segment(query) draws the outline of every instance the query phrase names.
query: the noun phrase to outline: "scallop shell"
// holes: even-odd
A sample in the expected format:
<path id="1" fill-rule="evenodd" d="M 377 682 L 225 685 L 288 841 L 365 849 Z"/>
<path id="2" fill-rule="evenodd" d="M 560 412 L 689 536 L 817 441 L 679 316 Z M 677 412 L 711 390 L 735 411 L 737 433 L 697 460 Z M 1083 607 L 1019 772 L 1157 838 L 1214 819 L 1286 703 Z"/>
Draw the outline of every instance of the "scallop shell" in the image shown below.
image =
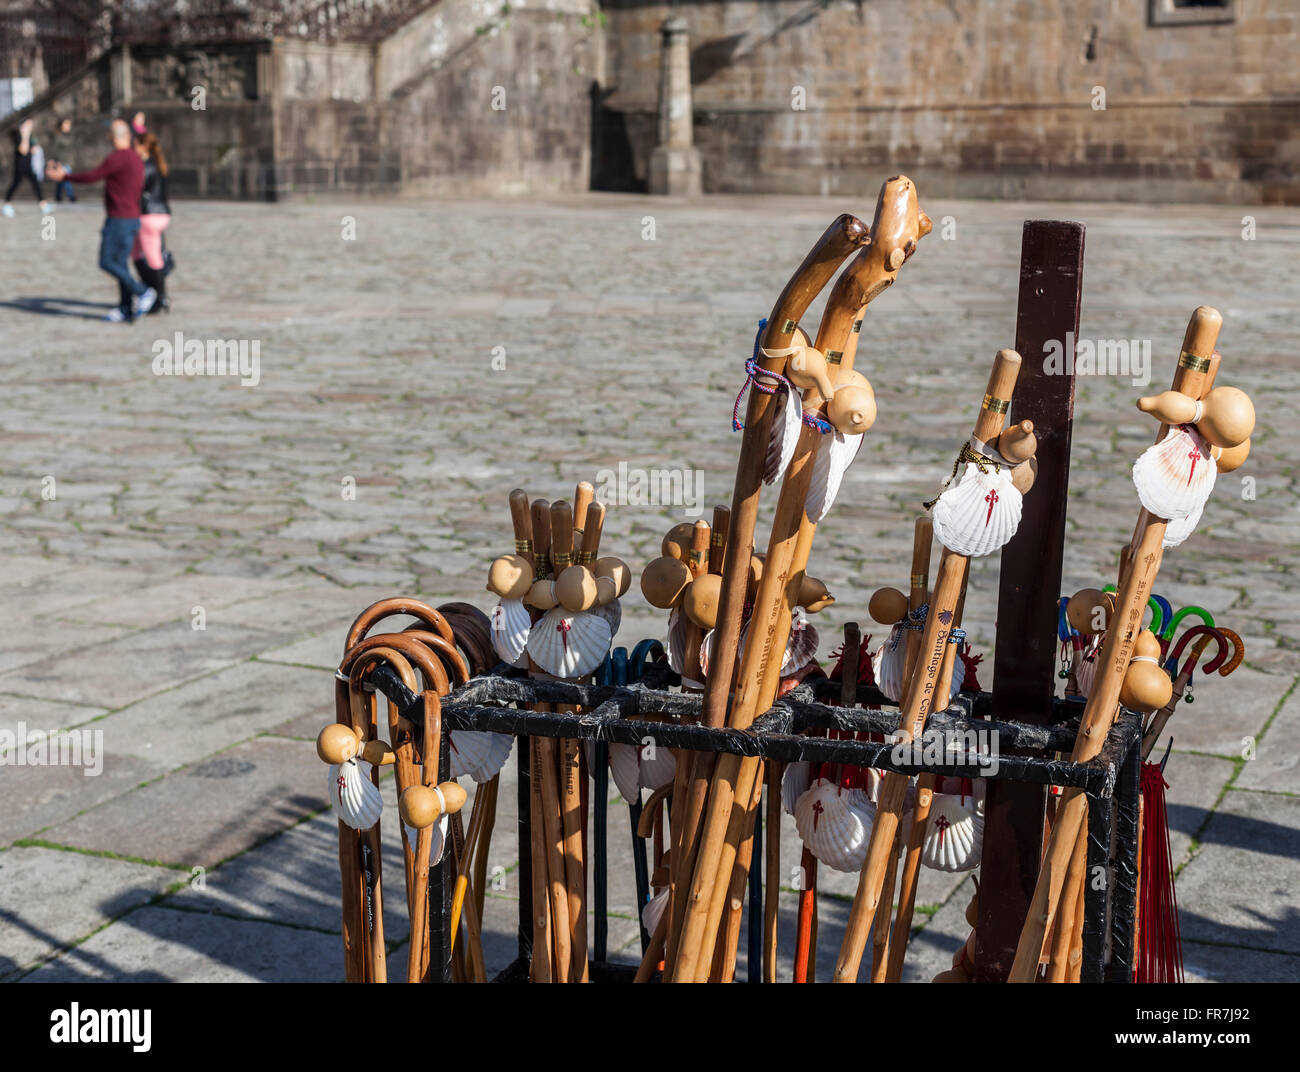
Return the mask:
<path id="1" fill-rule="evenodd" d="M 1203 506 L 1198 506 L 1192 513 L 1183 518 L 1173 519 L 1168 522 L 1162 542 L 1162 549 L 1169 549 L 1181 545 L 1195 530 L 1201 519 L 1203 512 Z"/>
<path id="2" fill-rule="evenodd" d="M 481 784 L 491 780 L 503 767 L 513 748 L 513 736 L 489 732 L 455 730 L 448 732 L 450 778 L 457 779 L 468 774 L 476 783 Z"/>
<path id="3" fill-rule="evenodd" d="M 836 430 L 821 436 L 813 466 L 812 480 L 805 503 L 805 511 L 809 521 L 815 524 L 821 521 L 829 511 L 836 498 L 844 473 L 857 456 L 863 441 L 863 434 L 846 435 Z"/>
<path id="4" fill-rule="evenodd" d="M 935 534 L 943 545 L 954 553 L 968 557 L 980 557 L 998 550 L 1015 534 L 1021 517 L 1022 494 L 1014 487 L 1009 469 L 999 468 L 984 474 L 975 463 L 968 463 L 959 482 L 948 486 L 935 503 L 931 513 Z"/>
<path id="5" fill-rule="evenodd" d="M 715 630 L 709 630 L 701 640 L 699 659 L 701 673 L 707 677 L 709 669 L 709 665 L 712 655 L 712 649 Z"/>
<path id="6" fill-rule="evenodd" d="M 639 761 L 637 755 L 638 750 L 635 746 L 611 742 L 608 746 L 609 764 L 612 777 L 624 801 L 633 802 L 639 800 L 640 782 Z"/>
<path id="7" fill-rule="evenodd" d="M 446 837 L 450 816 L 444 813 L 431 828 L 432 838 L 430 856 L 430 866 L 435 866 L 441 861 L 446 845 Z M 403 828 L 412 851 L 416 851 L 419 832 L 417 828 L 403 823 Z"/>
<path id="8" fill-rule="evenodd" d="M 347 826 L 359 830 L 369 830 L 379 820 L 383 806 L 382 795 L 369 776 L 371 765 L 365 761 L 353 758 L 329 768 L 330 798 L 336 817 Z"/>
<path id="9" fill-rule="evenodd" d="M 809 622 L 805 611 L 800 607 L 795 607 L 792 612 L 791 627 L 780 672 L 781 677 L 793 673 L 803 667 L 815 657 L 819 641 L 818 632 Z"/>
<path id="10" fill-rule="evenodd" d="M 796 827 L 804 843 L 820 862 L 834 870 L 849 872 L 858 872 L 865 861 L 875 809 L 860 792 L 843 789 L 830 780 L 818 779 L 797 800 L 795 810 Z"/>
<path id="11" fill-rule="evenodd" d="M 934 794 L 921 854 L 921 861 L 925 866 L 939 871 L 956 872 L 972 870 L 980 865 L 984 822 L 982 797 L 944 794 Z"/>
<path id="12" fill-rule="evenodd" d="M 798 761 L 786 764 L 782 777 L 781 791 L 783 810 L 793 816 L 798 799 L 810 787 L 812 768 L 812 764 L 807 761 Z"/>
<path id="13" fill-rule="evenodd" d="M 505 662 L 513 666 L 527 665 L 524 655 L 532 624 L 530 613 L 522 600 L 501 600 L 493 610 L 491 616 L 491 640 L 494 651 Z"/>
<path id="14" fill-rule="evenodd" d="M 1085 698 L 1089 696 L 1095 677 L 1098 658 L 1083 657 L 1075 671 L 1075 680 L 1078 690 L 1078 694 Z"/>
<path id="15" fill-rule="evenodd" d="M 1133 478 L 1142 506 L 1155 516 L 1171 520 L 1186 518 L 1202 508 L 1213 488 L 1217 471 L 1208 443 L 1190 425 L 1172 428 L 1162 441 L 1144 451 L 1133 466 Z"/>
<path id="16" fill-rule="evenodd" d="M 617 634 L 621 625 L 622 613 L 620 600 L 616 599 L 606 604 L 599 604 L 591 608 L 590 612 L 604 617 L 610 626 L 611 638 Z"/>
<path id="17" fill-rule="evenodd" d="M 672 749 L 656 744 L 653 748 L 653 759 L 647 758 L 648 745 L 641 747 L 638 752 L 640 767 L 640 780 L 642 787 L 654 791 L 672 782 L 676 774 L 676 756 Z"/>
<path id="18" fill-rule="evenodd" d="M 800 433 L 802 420 L 802 401 L 798 393 L 788 386 L 777 388 L 784 393 L 780 410 L 773 415 L 772 427 L 765 459 L 764 482 L 770 485 L 785 472 L 793 456 Z"/>
<path id="19" fill-rule="evenodd" d="M 666 887 L 656 893 L 650 898 L 642 909 L 641 918 L 642 924 L 648 933 L 653 935 L 667 905 L 669 892 Z"/>
<path id="20" fill-rule="evenodd" d="M 668 621 L 667 650 L 670 669 L 679 674 L 684 672 L 686 637 L 686 632 L 690 624 L 689 620 L 679 607 L 674 607 L 670 613 Z"/>
<path id="21" fill-rule="evenodd" d="M 906 628 L 900 623 L 893 626 L 887 638 L 872 655 L 872 665 L 877 686 L 884 695 L 895 702 L 901 702 L 905 658 L 907 645 L 906 640 Z"/>
<path id="22" fill-rule="evenodd" d="M 600 615 L 589 612 L 570 612 L 561 607 L 556 607 L 545 614 L 534 626 L 530 633 L 526 647 L 527 652 L 543 671 L 558 678 L 566 679 L 580 677 L 595 670 L 608 652 L 612 636 L 608 621 Z"/>

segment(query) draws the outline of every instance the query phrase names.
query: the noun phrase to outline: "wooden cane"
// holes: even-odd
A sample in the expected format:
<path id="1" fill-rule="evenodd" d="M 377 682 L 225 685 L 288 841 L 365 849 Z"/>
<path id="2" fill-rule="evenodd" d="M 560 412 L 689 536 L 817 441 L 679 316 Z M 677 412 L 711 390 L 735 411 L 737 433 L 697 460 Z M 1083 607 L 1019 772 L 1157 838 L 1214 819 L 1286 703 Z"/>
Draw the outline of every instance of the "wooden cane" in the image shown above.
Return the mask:
<path id="1" fill-rule="evenodd" d="M 920 861 L 937 779 L 932 773 L 922 773 L 917 780 L 912 826 L 906 850 L 898 896 L 898 911 L 889 943 L 885 982 L 900 982 L 906 951 L 910 940 L 919 873 Z M 959 655 L 959 644 L 950 643 L 944 657 L 944 661 L 936 691 L 939 703 L 946 703 Z M 967 565 L 953 621 L 955 629 L 960 627 L 964 616 L 965 591 L 970 573 Z"/>
<path id="2" fill-rule="evenodd" d="M 1118 712 L 1120 691 L 1163 554 L 1163 539 L 1168 522 L 1142 509 L 1116 598 L 1116 605 L 1098 661 L 1098 665 L 1071 757 L 1073 762 L 1085 762 L 1096 757 Z M 1086 821 L 1087 799 L 1081 790 L 1070 786 L 1062 794 L 1009 978 L 1013 982 L 1033 982 L 1045 938 L 1052 926 L 1065 884 L 1070 859 Z M 1196 400 L 1203 389 L 1222 319 L 1216 310 L 1201 306 L 1191 314 L 1172 388 Z M 1157 443 L 1163 434 L 1163 426 L 1157 433 Z"/>
<path id="3" fill-rule="evenodd" d="M 903 877 L 897 888 L 900 922 L 905 915 L 908 930 L 913 909 L 909 901 L 909 894 L 914 898 L 916 873 L 919 866 L 920 845 L 913 851 L 910 843 L 904 847 L 902 827 L 900 823 L 883 888 L 890 894 L 878 905 L 873 923 L 873 952 L 871 982 L 887 982 L 891 963 L 898 959 L 900 972 L 902 951 L 892 957 L 890 923 L 894 900 L 900 854 L 907 851 Z M 915 521 L 911 571 L 909 581 L 909 612 L 919 611 L 928 597 L 929 570 L 934 527 L 927 516 Z M 922 775 L 918 779 L 912 827 L 914 841 L 919 830 L 923 832 L 933 791 L 934 777 Z M 903 682 L 910 682 L 915 670 L 921 639 L 919 629 L 907 629 Z M 947 697 L 948 680 L 944 679 L 936 693 L 941 697 Z M 946 666 L 950 677 L 952 651 L 945 654 Z M 907 930 L 903 930 L 902 944 L 905 948 Z"/>
<path id="4" fill-rule="evenodd" d="M 776 659 L 770 673 L 778 674 L 787 637 L 776 635 L 801 529 L 805 528 L 804 543 L 810 547 L 812 528 L 802 508 L 811 484 L 813 457 L 820 432 L 804 425 L 781 489 L 759 590 L 739 671 L 729 726 L 746 730 L 758 712 L 758 701 L 765 688 L 774 695 L 777 683 L 763 678 L 770 659 Z M 868 302 L 890 285 L 930 223 L 917 206 L 914 186 L 903 176 L 886 182 L 878 199 L 871 244 L 858 255 L 833 288 L 819 330 L 815 349 L 822 354 L 843 352 L 854 322 Z M 718 759 L 701 830 L 685 920 L 673 968 L 674 981 L 695 978 L 699 958 L 712 950 L 717 934 L 708 932 L 710 894 L 718 875 L 729 875 L 738 845 L 728 836 L 733 800 L 749 800 L 761 763 L 755 759 L 725 755 Z M 817 411 L 825 402 L 815 386 L 809 386 L 807 399 Z M 733 562 L 739 542 L 730 539 Z M 733 502 L 733 522 L 738 510 Z"/>
<path id="5" fill-rule="evenodd" d="M 1082 918 L 1075 915 L 1078 905 L 1077 898 L 1071 896 L 1058 914 L 1048 962 L 1047 982 L 1068 982 L 1070 971 L 1070 955 L 1075 944 L 1076 932 L 1081 930 Z M 1066 885 L 1068 889 L 1082 889 L 1087 865 L 1087 831 L 1081 828 L 1068 867 Z"/>
<path id="6" fill-rule="evenodd" d="M 714 729 L 724 726 L 731 687 L 730 668 L 735 665 L 753 550 L 757 512 L 773 418 L 772 395 L 752 390 L 749 396 L 725 541 L 728 552 L 723 570 L 717 626 L 714 633 L 711 665 L 717 668 L 706 682 L 701 721 Z M 759 366 L 764 372 L 784 373 L 798 322 L 841 264 L 869 239 L 867 226 L 854 216 L 843 214 L 830 224 L 792 275 L 774 305 L 760 341 Z M 701 819 L 717 757 L 712 753 L 693 753 L 686 797 L 675 806 L 679 815 L 675 818 L 665 959 L 666 977 L 671 976 L 687 900 L 676 891 L 691 881 Z"/>
<path id="7" fill-rule="evenodd" d="M 923 731 L 933 703 L 946 703 L 946 696 L 938 696 L 936 689 L 967 567 L 967 558 L 944 548 L 922 636 L 918 665 L 900 709 L 899 733 L 904 743 L 916 740 Z M 887 771 L 882 782 L 867 855 L 863 865 L 834 976 L 836 982 L 855 982 L 883 885 L 909 782 L 909 776 Z M 1002 430 L 1021 362 L 1020 355 L 1006 348 L 997 353 L 974 430 L 976 440 L 987 443 Z"/>
<path id="8" fill-rule="evenodd" d="M 781 860 L 781 841 L 782 803 L 781 785 L 785 764 L 770 760 L 768 767 L 767 800 L 765 825 L 767 837 L 764 843 L 766 858 L 764 863 L 766 883 L 764 909 L 763 982 L 774 984 L 777 980 L 777 958 Z"/>

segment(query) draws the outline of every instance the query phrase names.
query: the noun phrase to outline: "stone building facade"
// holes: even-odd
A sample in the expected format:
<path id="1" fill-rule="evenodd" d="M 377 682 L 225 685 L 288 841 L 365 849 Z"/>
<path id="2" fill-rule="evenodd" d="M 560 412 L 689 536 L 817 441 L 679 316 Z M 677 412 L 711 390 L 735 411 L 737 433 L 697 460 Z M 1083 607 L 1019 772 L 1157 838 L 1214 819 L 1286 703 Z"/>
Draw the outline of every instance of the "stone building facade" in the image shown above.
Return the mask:
<path id="1" fill-rule="evenodd" d="M 670 14 L 685 20 L 689 34 L 693 130 L 704 192 L 864 193 L 890 171 L 907 171 L 933 196 L 1072 198 L 1249 203 L 1300 203 L 1300 3 L 1295 0 L 672 0 L 401 0 L 401 13 L 363 39 L 275 32 L 257 40 L 120 44 L 56 81 L 34 107 L 40 121 L 72 113 L 97 154 L 106 115 L 144 109 L 170 149 L 179 193 L 268 198 L 332 189 L 519 194 L 645 188 L 656 138 L 663 23 Z"/>

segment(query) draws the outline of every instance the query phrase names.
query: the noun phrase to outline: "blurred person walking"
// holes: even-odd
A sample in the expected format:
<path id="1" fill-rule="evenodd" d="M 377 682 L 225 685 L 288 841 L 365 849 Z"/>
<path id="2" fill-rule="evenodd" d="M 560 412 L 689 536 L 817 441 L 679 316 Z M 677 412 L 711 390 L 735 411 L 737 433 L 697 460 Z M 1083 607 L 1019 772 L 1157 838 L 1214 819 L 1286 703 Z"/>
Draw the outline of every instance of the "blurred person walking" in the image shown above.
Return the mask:
<path id="1" fill-rule="evenodd" d="M 12 180 L 5 194 L 2 211 L 5 217 L 14 217 L 14 210 L 11 202 L 14 193 L 24 181 L 29 182 L 34 192 L 42 215 L 50 211 L 41 186 L 41 179 L 44 169 L 43 154 L 33 133 L 34 123 L 30 118 L 25 120 L 11 133 L 14 149 Z M 36 169 L 36 164 L 40 165 L 40 173 Z"/>
<path id="2" fill-rule="evenodd" d="M 157 137 L 153 133 L 137 134 L 134 139 L 134 148 L 143 161 L 144 179 L 140 207 L 140 228 L 133 243 L 132 258 L 141 280 L 156 291 L 157 297 L 148 314 L 153 314 L 170 309 L 166 293 L 166 275 L 169 270 L 163 247 L 163 234 L 171 220 L 166 178 L 168 169 L 165 157 Z"/>
<path id="3" fill-rule="evenodd" d="M 51 150 L 53 162 L 57 162 L 66 167 L 71 167 L 73 152 L 75 147 L 72 135 L 72 118 L 64 117 L 59 123 L 51 140 Z M 55 183 L 55 197 L 58 202 L 64 201 L 75 202 L 77 198 L 71 182 L 66 178 Z"/>
<path id="4" fill-rule="evenodd" d="M 93 183 L 103 181 L 106 219 L 101 232 L 99 267 L 119 281 L 119 307 L 111 311 L 105 319 L 111 322 L 132 322 L 136 315 L 148 314 L 158 296 L 155 290 L 136 280 L 131 271 L 129 260 L 140 225 L 140 205 L 144 183 L 144 164 L 132 145 L 132 131 L 126 120 L 114 119 L 110 127 L 110 139 L 113 149 L 95 170 L 84 172 L 70 172 L 61 164 L 52 164 L 49 169 L 50 178 L 57 182 L 66 178 L 75 183 Z"/>

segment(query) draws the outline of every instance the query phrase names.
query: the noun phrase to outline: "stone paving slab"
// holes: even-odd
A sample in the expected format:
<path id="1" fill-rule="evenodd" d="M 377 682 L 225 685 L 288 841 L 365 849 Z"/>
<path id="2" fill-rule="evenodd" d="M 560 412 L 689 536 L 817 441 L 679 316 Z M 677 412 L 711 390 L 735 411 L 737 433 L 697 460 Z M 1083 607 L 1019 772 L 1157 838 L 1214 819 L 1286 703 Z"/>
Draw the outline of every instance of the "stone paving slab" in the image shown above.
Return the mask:
<path id="1" fill-rule="evenodd" d="M 293 587 L 288 582 L 236 577 L 215 577 L 198 573 L 186 573 L 165 582 L 76 606 L 64 614 L 70 620 L 147 628 L 182 620 L 188 625 L 193 620 L 195 607 L 202 608 L 205 617 L 214 622 L 228 622 L 228 615 L 216 613 L 238 602 L 289 590 Z"/>
<path id="2" fill-rule="evenodd" d="M 150 761 L 96 750 L 102 764 L 99 775 L 86 775 L 94 766 L 5 766 L 0 769 L 0 793 L 6 805 L 0 811 L 0 844 L 35 836 L 45 837 L 46 828 L 71 820 L 80 813 L 107 801 L 121 798 L 136 788 L 162 775 L 167 768 Z M 110 845 L 109 851 L 152 858 Z"/>
<path id="3" fill-rule="evenodd" d="M 1201 848 L 1177 878 L 1181 934 L 1187 940 L 1295 954 L 1300 953 L 1300 910 L 1293 895 L 1297 860 L 1300 856 L 1300 799 L 1269 793 L 1230 791 L 1201 836 Z"/>
<path id="4" fill-rule="evenodd" d="M 1185 860 L 1193 839 L 1202 828 L 1232 775 L 1235 765 L 1227 760 L 1175 751 L 1166 766 L 1165 776 L 1169 786 L 1166 792 L 1166 804 L 1170 829 L 1170 847 L 1175 868 Z"/>
<path id="5" fill-rule="evenodd" d="M 183 877 L 183 873 L 129 862 L 38 847 L 15 847 L 0 854 L 0 981 L 65 947 L 151 899 Z"/>
<path id="6" fill-rule="evenodd" d="M 1300 695 L 1293 691 L 1279 710 L 1258 744 L 1253 758 L 1245 763 L 1235 784 L 1240 788 L 1264 790 L 1300 795 Z"/>
<path id="7" fill-rule="evenodd" d="M 1233 982 L 1294 983 L 1300 982 L 1300 956 L 1235 948 L 1221 945 L 1209 945 L 1183 939 L 1184 977 L 1186 982 Z"/>
<path id="8" fill-rule="evenodd" d="M 115 640 L 56 656 L 0 675 L 0 691 L 115 708 L 243 660 L 275 644 L 277 633 L 216 624 L 197 631 L 186 621 L 134 632 Z"/>
<path id="9" fill-rule="evenodd" d="M 136 910 L 63 955 L 22 978 L 28 983 L 138 982 L 310 982 L 343 980 L 343 954 L 338 935 L 161 907 L 149 907 Z"/>
<path id="10" fill-rule="evenodd" d="M 115 853 L 188 867 L 212 866 L 328 805 L 324 772 L 313 751 L 298 742 L 261 738 L 240 744 L 221 754 L 176 771 L 43 833 L 45 840 L 74 847 Z"/>
<path id="11" fill-rule="evenodd" d="M 106 713 L 104 708 L 18 696 L 0 694 L 0 731 L 7 731 L 16 735 L 23 726 L 30 732 L 36 730 L 50 732 L 86 723 Z"/>
<path id="12" fill-rule="evenodd" d="M 96 722 L 94 728 L 102 730 L 108 747 L 121 754 L 138 756 L 172 768 L 189 764 L 266 731 L 290 713 L 314 714 L 319 730 L 326 720 L 321 713 L 330 703 L 331 682 L 318 671 L 247 660 L 131 705 Z"/>

